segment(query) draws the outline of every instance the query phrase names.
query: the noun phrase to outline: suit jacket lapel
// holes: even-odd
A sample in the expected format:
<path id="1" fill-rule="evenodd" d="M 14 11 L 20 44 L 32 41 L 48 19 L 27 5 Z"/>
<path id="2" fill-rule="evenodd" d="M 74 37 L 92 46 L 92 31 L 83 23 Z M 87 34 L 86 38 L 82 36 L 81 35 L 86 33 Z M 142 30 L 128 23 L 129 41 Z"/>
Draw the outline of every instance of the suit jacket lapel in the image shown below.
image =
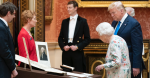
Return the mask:
<path id="1" fill-rule="evenodd" d="M 8 32 L 10 32 L 9 27 L 7 27 L 5 23 L 1 20 L 0 19 L 0 23 L 1 21 L 4 27 L 5 27 Z"/>
<path id="2" fill-rule="evenodd" d="M 117 34 L 118 35 L 122 34 L 121 33 L 125 28 L 128 24 L 129 20 L 128 21 L 128 17 L 127 17 L 121 26 Z"/>
<path id="3" fill-rule="evenodd" d="M 115 29 L 118 23 L 116 20 L 115 23 L 113 25 L 114 29 Z"/>
<path id="4" fill-rule="evenodd" d="M 8 34 L 12 41 L 13 41 L 13 38 L 10 32 L 10 30 L 8 26 L 7 28 L 5 24 L 5 28 L 7 29 Z"/>
<path id="5" fill-rule="evenodd" d="M 74 37 L 75 37 L 80 27 L 80 22 L 81 24 L 80 17 L 81 16 L 78 16 L 76 25 L 75 30 Z"/>
<path id="6" fill-rule="evenodd" d="M 0 19 L 0 23 L 1 21 L 4 27 L 4 29 L 5 27 L 7 31 L 9 36 L 13 42 L 13 39 L 9 29 L 9 27 L 7 27 L 5 23 L 1 20 Z"/>
<path id="7" fill-rule="evenodd" d="M 68 40 L 69 30 L 69 24 L 70 18 L 67 19 L 66 27 L 67 31 L 66 29 L 66 37 Z"/>

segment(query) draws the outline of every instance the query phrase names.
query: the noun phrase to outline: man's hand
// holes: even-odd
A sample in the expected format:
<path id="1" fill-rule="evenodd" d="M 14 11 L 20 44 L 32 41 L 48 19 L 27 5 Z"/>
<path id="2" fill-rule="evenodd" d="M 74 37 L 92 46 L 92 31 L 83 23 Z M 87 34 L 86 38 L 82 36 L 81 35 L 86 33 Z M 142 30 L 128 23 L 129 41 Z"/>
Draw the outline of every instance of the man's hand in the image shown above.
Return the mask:
<path id="1" fill-rule="evenodd" d="M 13 74 L 11 74 L 11 78 L 13 78 Z"/>
<path id="2" fill-rule="evenodd" d="M 101 70 L 105 67 L 103 65 L 98 65 L 95 69 L 95 71 L 101 72 L 99 71 Z"/>
<path id="3" fill-rule="evenodd" d="M 71 48 L 67 45 L 65 47 L 64 45 L 64 50 L 67 51 Z"/>
<path id="4" fill-rule="evenodd" d="M 11 77 L 13 76 L 13 78 L 17 76 L 18 74 L 18 73 L 15 68 L 12 72 Z"/>
<path id="5" fill-rule="evenodd" d="M 72 51 L 76 51 L 77 50 L 77 46 L 73 45 L 70 46 L 70 47 Z"/>
<path id="6" fill-rule="evenodd" d="M 133 68 L 133 76 L 136 77 L 140 72 L 140 68 Z"/>

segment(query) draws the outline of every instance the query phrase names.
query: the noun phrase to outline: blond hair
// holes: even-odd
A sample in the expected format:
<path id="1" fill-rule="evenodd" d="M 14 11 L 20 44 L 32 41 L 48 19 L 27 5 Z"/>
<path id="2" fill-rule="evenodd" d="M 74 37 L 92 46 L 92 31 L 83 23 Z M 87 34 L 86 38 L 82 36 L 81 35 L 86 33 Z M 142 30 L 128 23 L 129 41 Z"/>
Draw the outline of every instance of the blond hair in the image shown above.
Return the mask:
<path id="1" fill-rule="evenodd" d="M 28 19 L 31 20 L 32 20 L 33 16 L 36 16 L 36 13 L 30 10 L 24 10 L 21 15 L 21 18 L 24 24 L 28 23 Z"/>
<path id="2" fill-rule="evenodd" d="M 126 11 L 124 6 L 121 1 L 118 1 L 111 3 L 108 8 L 108 11 L 116 7 L 117 11 L 118 10 L 124 9 L 122 10 Z"/>

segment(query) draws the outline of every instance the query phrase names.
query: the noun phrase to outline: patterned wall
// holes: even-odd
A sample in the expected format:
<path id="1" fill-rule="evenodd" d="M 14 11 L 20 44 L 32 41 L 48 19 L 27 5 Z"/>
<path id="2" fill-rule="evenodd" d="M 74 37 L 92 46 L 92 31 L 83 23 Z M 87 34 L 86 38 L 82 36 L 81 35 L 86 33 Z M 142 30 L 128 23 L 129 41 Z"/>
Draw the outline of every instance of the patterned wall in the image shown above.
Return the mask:
<path id="1" fill-rule="evenodd" d="M 35 34 L 35 39 L 34 37 L 35 41 L 45 41 L 45 37 L 44 32 L 45 34 L 44 29 L 44 15 L 43 17 L 44 13 L 43 11 L 44 11 L 43 7 L 44 9 L 44 4 L 43 0 L 36 0 L 35 6 L 36 4 L 36 10 L 35 8 L 37 15 L 36 19 L 37 17 L 37 24 L 36 25 L 34 33 L 35 32 L 34 36 Z"/>
<path id="2" fill-rule="evenodd" d="M 20 7 L 21 5 L 20 11 L 20 15 L 21 15 L 23 11 L 29 9 L 29 0 L 20 0 Z M 21 30 L 21 29 L 23 26 L 23 21 L 21 20 L 20 26 L 21 26 L 19 30 Z M 20 18 L 21 18 L 21 17 L 20 16 Z"/>
<path id="3" fill-rule="evenodd" d="M 52 0 L 45 0 L 45 16 L 49 16 L 51 12 L 51 9 L 52 5 L 51 4 Z"/>
<path id="4" fill-rule="evenodd" d="M 67 10 L 67 5 L 68 1 L 71 1 L 69 0 L 54 0 L 54 15 L 53 15 L 54 17 L 52 23 L 49 25 L 45 25 L 45 41 L 50 42 L 57 42 L 61 26 L 62 20 L 69 17 Z M 113 20 L 107 10 L 107 8 L 79 8 L 78 10 L 78 14 L 82 17 L 86 18 L 90 29 L 90 34 L 92 39 L 98 39 L 98 35 L 95 30 L 95 29 L 99 23 L 103 22 L 107 22 L 111 23 Z M 150 8 L 135 8 L 135 12 L 136 14 L 135 18 L 139 21 L 142 27 L 143 34 L 143 38 L 146 39 L 150 39 L 150 22 L 149 24 L 150 20 Z"/>

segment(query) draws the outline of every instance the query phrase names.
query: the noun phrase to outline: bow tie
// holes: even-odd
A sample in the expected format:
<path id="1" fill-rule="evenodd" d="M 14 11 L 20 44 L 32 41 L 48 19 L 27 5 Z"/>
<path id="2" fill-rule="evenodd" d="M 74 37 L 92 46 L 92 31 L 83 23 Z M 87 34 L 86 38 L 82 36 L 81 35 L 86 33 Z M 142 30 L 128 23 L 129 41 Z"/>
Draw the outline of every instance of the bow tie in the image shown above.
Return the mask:
<path id="1" fill-rule="evenodd" d="M 70 19 L 75 19 L 75 17 L 71 16 L 70 15 Z"/>

